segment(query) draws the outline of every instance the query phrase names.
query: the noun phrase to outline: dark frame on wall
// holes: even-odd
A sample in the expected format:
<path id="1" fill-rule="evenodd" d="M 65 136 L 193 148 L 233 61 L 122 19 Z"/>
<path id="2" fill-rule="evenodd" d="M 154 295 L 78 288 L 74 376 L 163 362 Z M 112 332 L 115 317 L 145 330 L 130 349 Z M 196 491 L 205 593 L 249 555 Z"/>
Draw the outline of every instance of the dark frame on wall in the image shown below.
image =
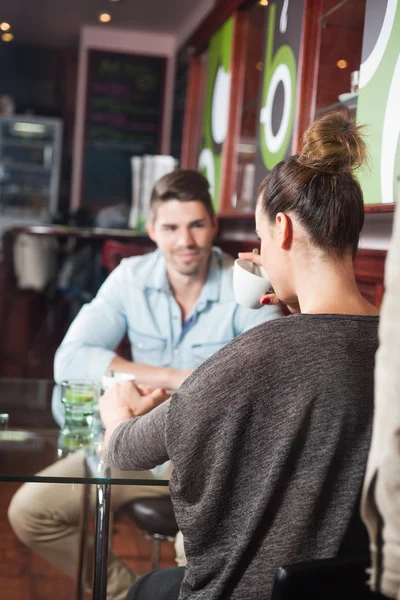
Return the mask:
<path id="1" fill-rule="evenodd" d="M 88 65 L 85 88 L 85 115 L 83 145 L 83 151 L 82 155 L 83 159 L 80 187 L 80 199 L 79 206 L 90 209 L 88 210 L 103 208 L 106 206 L 116 204 L 112 200 L 107 204 L 95 202 L 86 203 L 85 198 L 85 174 L 87 169 L 86 160 L 88 145 L 88 135 L 91 93 L 89 89 L 93 80 L 93 68 L 91 59 L 102 56 L 105 57 L 124 59 L 135 61 L 144 65 L 158 65 L 162 71 L 162 76 L 160 81 L 159 98 L 159 119 L 157 135 L 157 140 L 154 145 L 154 149 L 157 153 L 161 153 L 161 143 L 164 120 L 163 104 L 165 99 L 166 73 L 167 71 L 167 58 L 164 56 L 150 56 L 138 53 L 132 53 L 110 50 L 100 50 L 93 48 L 89 48 L 87 56 Z M 138 151 L 138 154 L 144 154 L 145 152 Z"/>
<path id="2" fill-rule="evenodd" d="M 200 135 L 201 125 L 200 115 L 203 102 L 203 96 L 205 81 L 205 75 L 203 63 L 203 57 L 200 55 L 194 55 L 191 60 L 189 66 L 188 83 L 187 87 L 185 113 L 183 125 L 183 133 L 181 157 L 181 167 L 189 169 L 197 169 L 197 152 L 199 144 L 193 141 L 198 140 Z"/>

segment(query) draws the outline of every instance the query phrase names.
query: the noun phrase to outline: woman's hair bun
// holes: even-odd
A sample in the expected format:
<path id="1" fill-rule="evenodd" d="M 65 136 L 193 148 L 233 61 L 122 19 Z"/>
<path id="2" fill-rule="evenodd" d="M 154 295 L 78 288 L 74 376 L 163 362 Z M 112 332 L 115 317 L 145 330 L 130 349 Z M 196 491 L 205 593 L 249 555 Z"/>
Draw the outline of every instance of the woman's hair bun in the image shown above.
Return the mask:
<path id="1" fill-rule="evenodd" d="M 347 111 L 328 113 L 316 120 L 304 134 L 302 140 L 302 150 L 297 161 L 304 166 L 326 172 L 334 172 L 357 169 L 366 161 L 368 157 L 365 143 L 360 132 L 362 127 L 357 125 L 355 121 Z"/>

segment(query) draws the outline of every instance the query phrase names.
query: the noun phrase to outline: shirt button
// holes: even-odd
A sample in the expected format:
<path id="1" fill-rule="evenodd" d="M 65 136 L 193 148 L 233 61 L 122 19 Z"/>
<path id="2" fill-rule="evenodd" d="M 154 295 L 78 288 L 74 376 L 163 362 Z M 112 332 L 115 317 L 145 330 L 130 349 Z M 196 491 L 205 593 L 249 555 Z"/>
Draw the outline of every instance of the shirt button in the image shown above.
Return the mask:
<path id="1" fill-rule="evenodd" d="M 173 352 L 176 356 L 179 352 L 179 349 L 174 349 Z"/>
<path id="2" fill-rule="evenodd" d="M 137 346 L 140 350 L 141 349 L 144 347 L 144 344 L 140 342 L 137 344 Z"/>

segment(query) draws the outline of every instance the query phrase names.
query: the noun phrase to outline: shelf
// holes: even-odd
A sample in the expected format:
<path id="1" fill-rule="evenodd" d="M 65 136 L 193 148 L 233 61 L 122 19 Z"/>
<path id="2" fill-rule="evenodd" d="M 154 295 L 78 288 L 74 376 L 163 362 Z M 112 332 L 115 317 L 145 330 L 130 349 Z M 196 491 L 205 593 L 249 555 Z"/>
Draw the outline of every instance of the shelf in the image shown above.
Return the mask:
<path id="1" fill-rule="evenodd" d="M 99 239 L 106 239 L 110 238 L 117 239 L 131 239 L 133 238 L 145 241 L 151 241 L 147 234 L 141 231 L 130 229 L 96 228 L 87 228 L 52 224 L 50 225 L 34 225 L 27 227 L 13 227 L 12 229 L 13 233 L 18 233 L 22 231 L 38 235 L 54 235 L 63 237 L 72 235 L 80 238 Z"/>
<path id="2" fill-rule="evenodd" d="M 3 140 L 2 145 L 4 147 L 22 147 L 37 148 L 42 149 L 48 146 L 52 146 L 52 140 L 46 140 L 48 141 L 42 140 L 43 141 L 25 139 L 25 140 L 10 139 L 8 140 Z"/>
<path id="3" fill-rule="evenodd" d="M 315 113 L 316 116 L 323 114 L 330 111 L 345 107 L 349 110 L 355 109 L 357 105 L 358 101 L 358 96 L 356 96 L 351 98 L 346 101 L 339 101 L 337 102 L 322 108 L 316 110 Z"/>
<path id="4" fill-rule="evenodd" d="M 365 213 L 390 213 L 394 212 L 396 207 L 396 203 L 383 203 L 379 204 L 365 204 L 364 207 Z"/>
<path id="5" fill-rule="evenodd" d="M 334 6 L 326 12 L 320 16 L 318 20 L 322 22 L 322 21 L 328 17 L 333 14 L 342 7 L 350 1 L 348 0 L 340 0 L 342 1 L 338 1 L 337 5 Z"/>
<path id="6" fill-rule="evenodd" d="M 51 169 L 44 167 L 40 165 L 36 165 L 31 163 L 27 163 L 14 161 L 13 162 L 5 160 L 4 157 L 1 161 L 5 168 L 10 169 L 23 171 L 35 173 L 47 174 L 51 174 Z"/>
<path id="7" fill-rule="evenodd" d="M 49 191 L 44 192 L 34 191 L 12 191 L 10 192 L 3 189 L 2 190 L 0 185 L 0 200 L 3 198 L 11 199 L 18 198 L 40 198 L 44 200 L 48 201 L 49 195 Z"/>
<path id="8" fill-rule="evenodd" d="M 0 207 L 0 229 L 3 229 L 4 225 L 7 230 L 11 227 L 15 227 L 19 225 L 22 228 L 37 224 L 37 222 L 46 222 L 49 218 L 47 210 L 43 207 L 36 210 L 31 209 L 28 207 Z"/>

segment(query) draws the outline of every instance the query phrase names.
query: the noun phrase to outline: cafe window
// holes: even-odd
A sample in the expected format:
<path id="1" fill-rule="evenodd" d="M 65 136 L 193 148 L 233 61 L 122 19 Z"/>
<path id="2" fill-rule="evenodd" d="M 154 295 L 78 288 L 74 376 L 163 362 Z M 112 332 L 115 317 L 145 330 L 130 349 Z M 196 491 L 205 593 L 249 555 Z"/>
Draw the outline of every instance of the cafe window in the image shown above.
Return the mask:
<path id="1" fill-rule="evenodd" d="M 317 117 L 332 110 L 346 108 L 352 113 L 356 113 L 365 18 L 366 0 L 350 0 L 346 2 L 335 0 L 323 0 L 322 14 L 319 19 L 320 35 L 320 42 L 316 96 L 315 116 Z"/>
<path id="2" fill-rule="evenodd" d="M 271 169 L 280 161 L 293 152 L 294 127 L 299 99 L 299 62 L 301 47 L 304 0 L 289 4 L 283 0 L 278 0 L 274 3 L 266 4 L 254 3 L 248 10 L 236 14 L 235 43 L 233 51 L 233 65 L 236 70 L 234 92 L 231 97 L 229 133 L 234 139 L 228 141 L 228 147 L 231 151 L 227 158 L 233 167 L 225 169 L 224 202 L 224 214 L 253 214 L 255 207 L 257 187 Z"/>
<path id="3" fill-rule="evenodd" d="M 266 11 L 265 7 L 257 3 L 249 9 L 247 30 L 245 34 L 246 39 L 244 57 L 244 80 L 240 127 L 238 138 L 236 142 L 236 155 L 237 159 L 236 178 L 232 203 L 232 208 L 239 212 L 254 211 L 255 193 L 255 168 L 256 154 L 258 143 L 260 104 L 263 77 L 265 36 Z"/>

